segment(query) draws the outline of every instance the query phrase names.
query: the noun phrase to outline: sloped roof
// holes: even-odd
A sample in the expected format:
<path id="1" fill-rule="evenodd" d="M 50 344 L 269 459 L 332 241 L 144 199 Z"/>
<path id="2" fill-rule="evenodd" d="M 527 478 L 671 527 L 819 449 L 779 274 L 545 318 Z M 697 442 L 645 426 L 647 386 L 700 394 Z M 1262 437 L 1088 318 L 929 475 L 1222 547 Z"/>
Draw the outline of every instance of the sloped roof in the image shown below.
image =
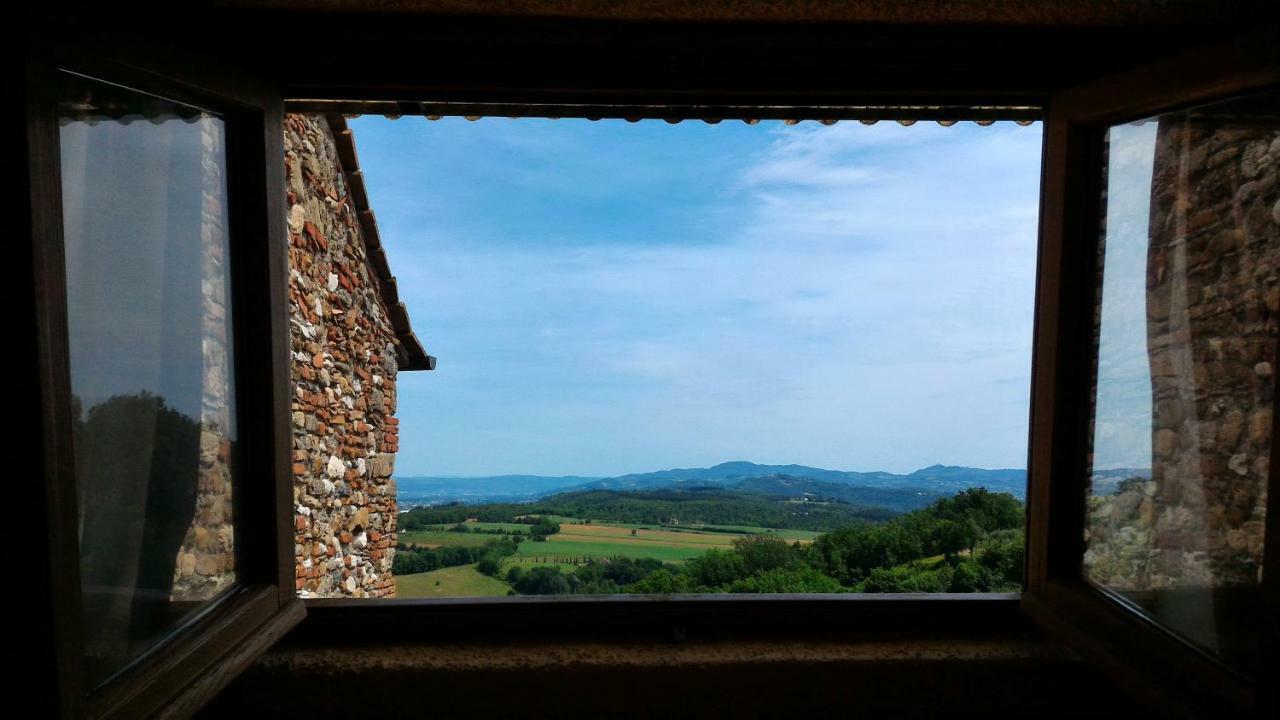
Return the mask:
<path id="1" fill-rule="evenodd" d="M 385 251 L 382 246 L 375 215 L 369 204 L 363 174 L 359 165 L 353 134 L 342 114 L 326 113 L 325 118 L 332 132 L 338 157 L 360 225 L 366 248 L 366 261 L 370 270 L 376 278 L 381 296 L 400 346 L 399 370 L 435 370 L 436 358 L 428 354 L 412 329 L 406 305 L 399 299 L 396 278 L 392 273 Z"/>

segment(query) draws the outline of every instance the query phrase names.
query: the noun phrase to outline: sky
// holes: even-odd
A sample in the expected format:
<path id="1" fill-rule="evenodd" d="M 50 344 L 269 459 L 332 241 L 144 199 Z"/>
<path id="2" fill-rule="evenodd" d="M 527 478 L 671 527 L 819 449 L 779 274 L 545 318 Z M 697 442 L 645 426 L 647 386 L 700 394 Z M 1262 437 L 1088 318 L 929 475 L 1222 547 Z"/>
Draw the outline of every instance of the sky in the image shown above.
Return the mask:
<path id="1" fill-rule="evenodd" d="M 208 116 L 195 123 L 158 113 L 143 123 L 64 121 L 59 129 L 71 385 L 84 412 L 114 396 L 150 393 L 161 397 L 167 406 L 193 419 L 220 422 L 225 432 L 235 437 L 234 410 L 216 411 L 207 402 L 205 362 L 218 354 L 206 349 L 203 287 L 222 285 L 223 295 L 229 294 L 229 276 L 205 274 L 200 254 L 208 241 L 229 248 L 226 222 L 212 228 L 214 235 L 204 236 L 205 191 L 215 191 L 223 217 L 227 214 L 225 182 L 210 188 L 208 169 L 217 167 L 219 153 L 208 151 L 205 141 L 215 137 L 214 148 L 222 144 L 224 123 Z M 235 379 L 217 373 L 231 387 Z M 219 168 L 212 178 L 225 177 Z"/>
<path id="2" fill-rule="evenodd" d="M 1150 206 L 1157 122 L 1115 126 L 1109 130 L 1108 139 L 1105 253 L 1093 457 L 1094 469 L 1145 468 L 1152 466 L 1152 390 L 1147 342 L 1146 293 Z"/>
<path id="3" fill-rule="evenodd" d="M 517 474 L 607 476 L 737 460 L 904 473 L 936 463 L 993 468 L 1026 467 L 1041 127 L 876 123 L 684 123 L 487 118 L 479 120 L 366 117 L 350 121 L 384 245 L 416 333 L 439 364 L 434 372 L 401 372 L 398 383 L 401 438 L 396 474 L 446 476 Z"/>

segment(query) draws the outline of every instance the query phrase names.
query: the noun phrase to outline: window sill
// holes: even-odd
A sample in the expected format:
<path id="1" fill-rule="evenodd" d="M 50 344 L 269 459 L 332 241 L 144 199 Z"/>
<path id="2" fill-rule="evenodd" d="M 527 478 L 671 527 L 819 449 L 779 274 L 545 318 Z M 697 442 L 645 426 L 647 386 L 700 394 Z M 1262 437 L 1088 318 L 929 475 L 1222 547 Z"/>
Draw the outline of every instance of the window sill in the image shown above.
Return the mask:
<path id="1" fill-rule="evenodd" d="M 772 639 L 791 636 L 824 639 L 836 635 L 863 639 L 888 633 L 926 631 L 947 636 L 959 628 L 1013 629 L 1030 627 L 1020 608 L 1020 593 L 944 594 L 759 594 L 647 596 L 625 595 L 577 596 L 520 596 L 487 598 L 361 599 L 319 599 L 306 601 L 309 616 L 289 637 L 305 644 L 312 637 L 331 637 L 323 628 L 357 624 L 374 637 L 425 641 L 502 642 L 563 642 L 578 641 L 605 642 Z"/>
<path id="2" fill-rule="evenodd" d="M 973 596 L 745 596 L 496 598 L 484 600 L 309 601 L 307 619 L 210 708 L 209 717 L 225 717 L 241 711 L 272 712 L 448 717 L 485 715 L 530 717 L 775 716 L 828 716 L 834 707 L 897 718 L 960 716 L 977 707 L 988 717 L 1136 717 L 1141 713 L 1109 682 L 1063 647 L 1044 637 L 1020 610 L 1018 594 Z M 361 688 L 356 693 L 319 688 Z"/>

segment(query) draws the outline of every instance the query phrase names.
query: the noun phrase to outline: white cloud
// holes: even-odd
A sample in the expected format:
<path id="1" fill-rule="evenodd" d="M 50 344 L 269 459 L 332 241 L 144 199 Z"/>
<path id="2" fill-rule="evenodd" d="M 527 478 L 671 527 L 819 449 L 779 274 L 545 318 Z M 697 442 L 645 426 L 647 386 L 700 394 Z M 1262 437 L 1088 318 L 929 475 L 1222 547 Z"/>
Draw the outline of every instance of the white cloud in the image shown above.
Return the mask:
<path id="1" fill-rule="evenodd" d="M 546 242 L 556 228 L 516 226 L 540 241 L 476 244 L 466 223 L 420 222 L 384 235 L 418 332 L 442 362 L 437 372 L 403 377 L 400 410 L 423 422 L 404 421 L 403 472 L 429 474 L 543 473 L 609 474 L 736 459 L 903 471 L 935 462 L 1021 467 L 1025 458 L 1039 162 L 1039 128 L 877 124 L 844 123 L 830 128 L 809 124 L 759 132 L 742 143 L 750 160 L 720 184 L 721 195 L 698 199 L 718 221 L 651 242 Z M 703 159 L 693 155 L 635 173 L 673 183 Z M 379 171 L 361 137 L 361 152 L 373 188 Z M 373 197 L 384 226 L 389 215 Z"/>

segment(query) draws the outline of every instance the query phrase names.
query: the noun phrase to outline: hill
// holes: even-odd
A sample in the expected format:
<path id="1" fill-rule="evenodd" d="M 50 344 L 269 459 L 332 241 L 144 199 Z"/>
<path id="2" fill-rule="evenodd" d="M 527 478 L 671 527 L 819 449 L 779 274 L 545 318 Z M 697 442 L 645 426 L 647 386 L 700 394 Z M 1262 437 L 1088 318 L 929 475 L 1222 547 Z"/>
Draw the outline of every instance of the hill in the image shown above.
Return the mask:
<path id="1" fill-rule="evenodd" d="M 864 522 L 882 522 L 909 510 L 918 509 L 939 498 L 915 491 L 856 488 L 786 476 L 745 479 L 729 487 L 685 482 L 654 489 L 638 490 L 585 489 L 555 494 L 530 503 L 450 504 L 418 507 L 401 514 L 400 525 L 403 530 L 436 527 L 474 519 L 486 523 L 528 522 L 531 516 L 674 526 L 708 525 L 749 526 L 762 528 L 824 531 Z"/>
<path id="2" fill-rule="evenodd" d="M 945 497 L 968 487 L 985 487 L 991 491 L 1009 493 L 1020 499 L 1025 498 L 1026 472 L 1019 469 L 989 469 L 935 465 L 903 475 L 880 471 L 863 472 L 834 470 L 800 465 L 767 465 L 744 461 L 732 461 L 705 468 L 670 469 L 610 477 L 511 475 L 467 478 L 410 476 L 397 478 L 400 503 L 407 507 L 423 504 L 517 502 L 529 502 L 562 492 L 593 490 L 645 490 L 682 486 L 733 486 L 743 481 L 774 477 L 785 477 L 871 490 L 888 490 L 924 493 L 920 497 Z M 851 502 L 865 502 L 862 498 L 849 497 Z"/>

